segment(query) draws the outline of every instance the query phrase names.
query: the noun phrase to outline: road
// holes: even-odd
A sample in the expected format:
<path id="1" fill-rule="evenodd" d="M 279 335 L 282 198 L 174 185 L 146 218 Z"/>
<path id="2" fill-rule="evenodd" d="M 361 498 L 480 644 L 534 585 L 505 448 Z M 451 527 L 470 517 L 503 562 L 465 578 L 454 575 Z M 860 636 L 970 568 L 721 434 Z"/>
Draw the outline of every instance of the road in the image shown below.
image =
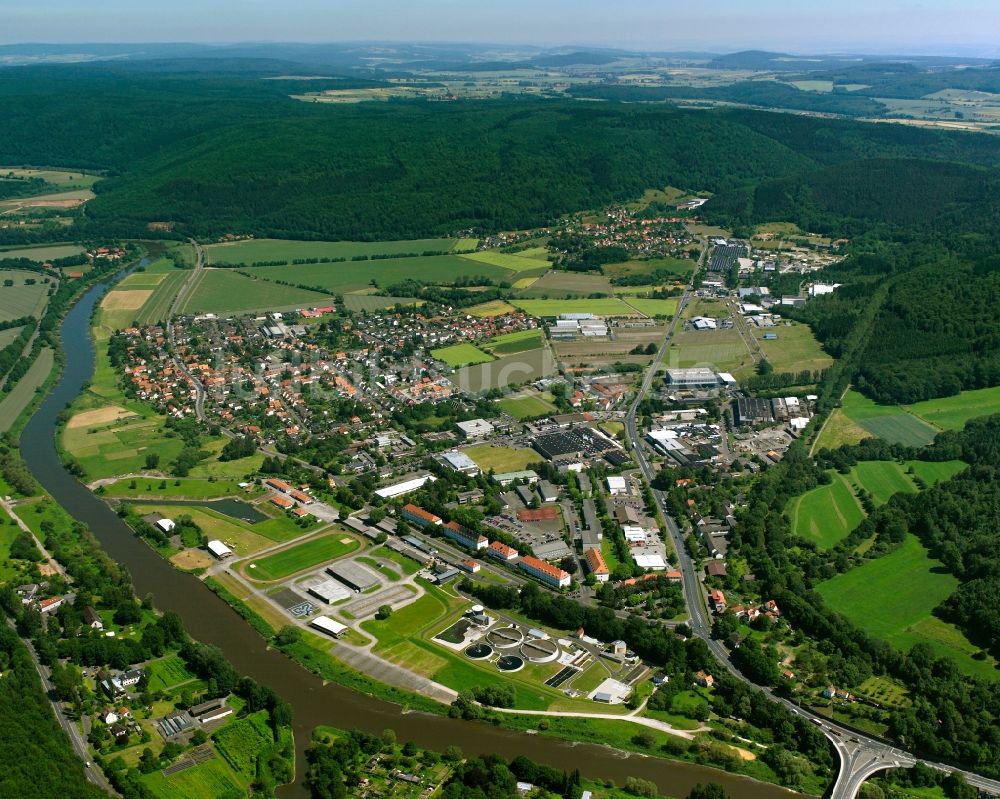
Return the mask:
<path id="1" fill-rule="evenodd" d="M 732 664 L 728 649 L 711 635 L 711 619 L 706 606 L 702 584 L 676 521 L 671 517 L 662 492 L 653 490 L 653 494 L 666 522 L 667 529 L 677 555 L 684 597 L 689 616 L 688 624 L 694 634 L 705 641 L 714 656 L 734 677 L 764 693 L 768 698 L 816 724 L 836 748 L 841 764 L 837 779 L 829 795 L 831 799 L 854 799 L 864 780 L 881 770 L 896 767 L 908 767 L 917 763 L 918 757 L 883 742 L 849 729 L 777 695 L 768 688 L 762 688 L 749 680 Z M 650 388 L 675 332 L 691 289 L 690 284 L 679 304 L 677 314 L 658 353 L 648 368 L 644 379 L 625 416 L 625 430 L 636 460 L 646 481 L 651 484 L 655 475 L 638 431 L 636 417 L 638 408 Z M 958 770 L 972 786 L 1000 796 L 1000 781 L 988 779 L 974 773 Z M 957 770 L 947 765 L 924 761 L 929 767 L 948 772 Z M 703 246 L 699 265 L 701 269 L 707 254 L 707 246 Z"/>
<path id="2" fill-rule="evenodd" d="M 41 681 L 44 690 L 50 700 L 55 717 L 57 721 L 67 735 L 74 750 L 84 763 L 90 764 L 90 755 L 87 744 L 82 735 L 73 722 L 65 716 L 61 703 L 55 698 L 55 689 L 49 678 L 49 669 L 41 663 L 31 642 L 25 639 L 24 643 L 34 664 Z M 87 779 L 96 786 L 113 796 L 118 796 L 117 792 L 110 785 L 100 768 L 88 766 L 84 769 Z M 12 627 L 14 623 L 7 621 Z"/>

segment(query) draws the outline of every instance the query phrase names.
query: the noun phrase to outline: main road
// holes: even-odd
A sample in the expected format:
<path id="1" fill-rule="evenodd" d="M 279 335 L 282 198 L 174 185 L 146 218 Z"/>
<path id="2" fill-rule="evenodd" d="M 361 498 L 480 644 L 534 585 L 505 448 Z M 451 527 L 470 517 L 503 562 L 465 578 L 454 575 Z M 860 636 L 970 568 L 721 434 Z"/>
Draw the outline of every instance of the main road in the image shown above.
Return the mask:
<path id="1" fill-rule="evenodd" d="M 786 707 L 789 711 L 808 719 L 819 727 L 835 748 L 841 763 L 837 779 L 830 793 L 830 799 L 854 799 L 865 779 L 884 769 L 913 766 L 919 760 L 916 756 L 836 723 L 776 694 L 768 688 L 758 686 L 743 675 L 731 661 L 728 649 L 711 635 L 711 623 L 701 582 L 678 525 L 669 512 L 663 493 L 653 488 L 652 492 L 662 514 L 678 560 L 678 568 L 682 575 L 682 589 L 689 616 L 688 624 L 693 633 L 704 640 L 716 659 L 737 679 L 762 691 L 767 698 Z M 670 345 L 691 292 L 694 280 L 693 274 L 691 282 L 681 299 L 674 319 L 625 416 L 625 430 L 641 472 L 651 487 L 655 475 L 638 431 L 636 416 L 639 407 L 652 385 Z M 955 769 L 945 764 L 923 761 L 930 767 L 946 772 L 959 771 L 969 784 L 983 791 L 1000 796 L 1000 781 L 989 779 L 974 773 Z M 703 246 L 698 268 L 702 268 L 709 248 Z"/>

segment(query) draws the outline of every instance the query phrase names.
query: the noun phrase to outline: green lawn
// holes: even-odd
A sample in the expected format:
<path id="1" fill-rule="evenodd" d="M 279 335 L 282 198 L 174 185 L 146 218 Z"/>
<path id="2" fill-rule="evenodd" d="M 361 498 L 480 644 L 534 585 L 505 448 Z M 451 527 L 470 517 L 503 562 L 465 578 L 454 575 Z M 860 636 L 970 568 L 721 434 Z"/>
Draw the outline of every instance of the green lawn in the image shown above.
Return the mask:
<path id="1" fill-rule="evenodd" d="M 462 343 L 431 350 L 431 355 L 435 358 L 444 362 L 453 367 L 458 367 L 493 361 L 493 356 L 481 350 L 471 343 Z"/>
<path id="2" fill-rule="evenodd" d="M 550 414 L 556 412 L 557 407 L 537 394 L 523 396 L 513 397 L 497 400 L 497 404 L 503 411 L 520 420 Z"/>
<path id="3" fill-rule="evenodd" d="M 930 443 L 938 431 L 932 426 L 894 405 L 880 405 L 852 389 L 845 394 L 842 404 L 843 413 L 849 419 L 857 423 L 868 432 L 887 441 L 912 446 L 918 446 Z"/>
<path id="4" fill-rule="evenodd" d="M 641 313 L 647 316 L 654 317 L 658 316 L 671 317 L 676 313 L 678 301 L 675 299 L 656 299 L 630 298 L 626 300 L 627 304 Z"/>
<path id="5" fill-rule="evenodd" d="M 904 542 L 893 552 L 865 563 L 818 585 L 816 589 L 830 607 L 844 615 L 868 633 L 905 650 L 920 642 L 929 644 L 938 654 L 951 656 L 964 672 L 985 676 L 996 676 L 992 662 L 974 660 L 971 656 L 977 649 L 955 628 L 931 615 L 932 610 L 951 594 L 958 585 L 958 580 L 946 571 L 938 561 L 931 558 L 916 536 L 908 535 Z"/>
<path id="6" fill-rule="evenodd" d="M 912 493 L 917 490 L 915 485 L 907 474 L 905 467 L 893 461 L 862 461 L 853 467 L 848 478 L 854 485 L 862 487 L 871 494 L 876 505 L 881 505 L 888 501 L 893 494 L 900 492 Z"/>
<path id="7" fill-rule="evenodd" d="M 614 297 L 594 299 L 513 299 L 512 304 L 529 314 L 536 317 L 555 317 L 563 313 L 590 313 L 600 316 L 637 316 L 636 310 L 630 307 L 620 299 Z"/>
<path id="8" fill-rule="evenodd" d="M 399 565 L 405 575 L 409 576 L 414 574 L 422 567 L 417 562 L 397 552 L 386 547 L 380 547 L 372 552 L 372 554 L 381 558 L 392 561 Z"/>
<path id="9" fill-rule="evenodd" d="M 246 555 L 302 535 L 307 532 L 283 513 L 253 525 L 205 507 L 182 505 L 158 505 L 154 503 L 136 503 L 135 507 L 142 516 L 155 511 L 170 518 L 182 515 L 189 515 L 208 538 L 221 540 L 239 555 Z"/>
<path id="10" fill-rule="evenodd" d="M 342 531 L 338 531 L 303 542 L 290 548 L 253 561 L 253 569 L 247 569 L 246 574 L 259 581 L 277 580 L 321 563 L 334 560 L 357 549 L 361 545 L 356 538 Z"/>
<path id="11" fill-rule="evenodd" d="M 964 462 L 956 460 L 939 462 L 917 461 L 908 461 L 907 466 L 912 467 L 915 473 L 930 485 L 949 479 L 967 467 Z"/>
<path id="12" fill-rule="evenodd" d="M 464 449 L 465 453 L 486 472 L 493 470 L 499 473 L 523 470 L 543 459 L 534 450 L 499 447 L 488 444 L 484 444 Z"/>
<path id="13" fill-rule="evenodd" d="M 843 475 L 831 471 L 832 483 L 818 487 L 792 500 L 789 507 L 793 530 L 797 535 L 816 542 L 821 548 L 830 548 L 849 534 L 864 519 L 864 513 L 849 484 Z"/>
<path id="14" fill-rule="evenodd" d="M 121 479 L 105 486 L 105 496 L 154 500 L 162 498 L 181 499 L 210 499 L 231 496 L 244 496 L 246 493 L 234 479 L 210 481 L 206 479 L 190 478 L 134 478 L 135 488 L 131 487 L 133 479 Z"/>
<path id="15" fill-rule="evenodd" d="M 249 265 L 255 262 L 317 258 L 346 258 L 348 264 L 354 256 L 418 254 L 428 251 L 449 251 L 457 244 L 466 240 L 440 239 L 400 240 L 372 242 L 328 241 L 305 241 L 270 239 L 258 239 L 209 245 L 206 249 L 209 263 L 225 263 Z M 475 242 L 469 249 L 477 246 Z"/>
<path id="16" fill-rule="evenodd" d="M 195 675 L 188 671 L 182 658 L 176 655 L 172 655 L 159 660 L 152 661 L 145 666 L 149 679 L 149 690 L 153 692 L 166 690 L 189 680 L 194 679 Z"/>
<path id="17" fill-rule="evenodd" d="M 247 790 L 247 781 L 235 772 L 221 756 L 217 756 L 201 764 L 178 772 L 170 776 L 164 776 L 161 770 L 142 776 L 141 781 L 152 793 L 156 799 L 215 799 L 226 796 L 244 796 Z"/>
<path id="18" fill-rule="evenodd" d="M 265 282 L 242 275 L 230 270 L 210 269 L 202 273 L 192 293 L 186 300 L 181 310 L 185 313 L 234 313 L 264 310 L 280 310 L 328 304 L 332 299 L 327 295 L 294 287 Z M 295 282 L 303 282 L 290 277 Z"/>
<path id="19" fill-rule="evenodd" d="M 824 352 L 808 325 L 797 323 L 786 325 L 782 324 L 770 329 L 754 329 L 753 334 L 758 341 L 765 356 L 776 372 L 798 372 L 804 370 L 815 371 L 825 369 L 832 365 L 834 359 Z M 763 338 L 765 332 L 777 334 L 777 339 L 767 340 Z"/>
<path id="20" fill-rule="evenodd" d="M 963 428 L 966 422 L 975 417 L 993 414 L 1000 412 L 1000 386 L 984 389 L 964 391 L 954 396 L 930 400 L 906 406 L 906 410 L 928 423 L 943 429 L 957 430 Z"/>
<path id="21" fill-rule="evenodd" d="M 498 355 L 506 355 L 536 349 L 542 346 L 543 334 L 539 328 L 530 330 L 524 330 L 502 335 L 483 343 L 483 347 Z"/>

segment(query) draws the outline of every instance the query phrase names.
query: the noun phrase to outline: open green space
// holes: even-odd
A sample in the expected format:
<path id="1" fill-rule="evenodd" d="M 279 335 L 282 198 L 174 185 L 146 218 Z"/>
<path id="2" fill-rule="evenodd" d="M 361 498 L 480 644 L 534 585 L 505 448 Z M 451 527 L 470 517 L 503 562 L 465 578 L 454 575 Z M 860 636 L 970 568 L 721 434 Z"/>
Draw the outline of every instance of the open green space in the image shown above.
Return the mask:
<path id="1" fill-rule="evenodd" d="M 399 565 L 405 575 L 409 576 L 414 574 L 420 570 L 422 564 L 419 564 L 415 561 L 397 552 L 386 547 L 381 547 L 372 551 L 372 555 L 391 561 Z"/>
<path id="2" fill-rule="evenodd" d="M 497 400 L 497 405 L 505 412 L 518 419 L 525 419 L 550 414 L 556 412 L 556 406 L 537 393 L 532 393 Z"/>
<path id="3" fill-rule="evenodd" d="M 592 299 L 512 299 L 512 304 L 529 314 L 536 317 L 554 317 L 564 313 L 591 313 L 598 316 L 636 316 L 637 312 L 621 300 L 615 297 Z"/>
<path id="4" fill-rule="evenodd" d="M 192 505 L 158 505 L 154 503 L 137 502 L 134 507 L 142 516 L 156 511 L 167 518 L 175 518 L 180 515 L 190 516 L 208 538 L 221 540 L 239 555 L 249 554 L 302 535 L 305 531 L 290 518 L 283 514 L 252 524 L 218 512 L 210 508 Z M 258 509 L 266 513 L 266 508 L 262 506 Z"/>
<path id="5" fill-rule="evenodd" d="M 842 474 L 830 471 L 832 483 L 819 486 L 792 500 L 789 507 L 794 534 L 816 542 L 821 548 L 830 548 L 849 534 L 864 519 L 864 513 L 850 485 Z"/>
<path id="6" fill-rule="evenodd" d="M 818 585 L 816 589 L 827 605 L 839 612 L 870 634 L 907 651 L 916 643 L 927 643 L 937 654 L 951 656 L 963 672 L 983 676 L 996 676 L 992 662 L 975 660 L 971 657 L 977 650 L 956 628 L 932 616 L 932 610 L 951 594 L 958 585 L 958 580 L 946 571 L 939 561 L 931 558 L 916 536 L 908 535 L 902 544 L 891 553 L 869 561 Z"/>
<path id="7" fill-rule="evenodd" d="M 627 304 L 644 315 L 651 317 L 672 317 L 676 313 L 678 302 L 676 299 L 649 299 L 643 298 L 631 297 L 626 300 Z"/>
<path id="8" fill-rule="evenodd" d="M 545 273 L 524 271 L 520 274 L 520 279 L 514 283 L 514 288 L 519 290 L 517 296 L 524 299 L 570 298 L 579 299 L 613 295 L 613 289 L 607 277 L 599 273 L 593 272 L 586 273 L 557 270 L 550 270 Z"/>
<path id="9" fill-rule="evenodd" d="M 967 463 L 957 460 L 953 460 L 936 462 L 915 460 L 907 462 L 907 467 L 912 468 L 915 474 L 930 485 L 949 479 L 967 467 Z"/>
<path id="10" fill-rule="evenodd" d="M 911 493 L 917 490 L 915 485 L 907 474 L 904 466 L 894 461 L 863 461 L 856 464 L 851 470 L 848 480 L 856 486 L 863 488 L 870 493 L 876 505 L 881 505 L 888 501 L 893 494 L 901 492 Z"/>
<path id="11" fill-rule="evenodd" d="M 0 349 L 10 344 L 16 339 L 23 329 L 23 325 L 18 327 L 13 327 L 0 330 Z"/>
<path id="12" fill-rule="evenodd" d="M 109 497 L 139 499 L 210 499 L 231 496 L 246 496 L 247 492 L 237 484 L 241 481 L 234 479 L 211 480 L 200 478 L 177 478 L 140 477 L 136 478 L 122 478 L 104 486 L 104 494 Z"/>
<path id="13" fill-rule="evenodd" d="M 153 293 L 136 314 L 135 321 L 142 326 L 165 322 L 169 315 L 170 308 L 177 293 L 191 273 L 185 270 L 176 269 L 170 273 L 158 284 Z"/>
<path id="14" fill-rule="evenodd" d="M 498 282 L 509 279 L 512 273 L 509 269 L 457 255 L 410 257 L 332 263 L 308 264 L 248 268 L 243 272 L 270 281 L 281 281 L 313 287 L 334 293 L 345 293 L 364 289 L 375 285 L 384 289 L 406 280 L 416 280 L 439 285 L 450 285 L 459 280 L 472 280 L 484 278 Z"/>
<path id="15" fill-rule="evenodd" d="M 336 241 L 303 241 L 272 239 L 255 239 L 210 245 L 205 248 L 209 263 L 243 264 L 248 266 L 256 262 L 318 258 L 346 258 L 348 262 L 356 256 L 418 254 L 429 251 L 446 252 L 464 240 L 441 238 L 436 239 L 401 240 L 368 242 Z"/>
<path id="16" fill-rule="evenodd" d="M 359 312 L 367 312 L 380 311 L 387 308 L 392 308 L 397 305 L 420 307 L 425 301 L 410 297 L 403 297 L 376 295 L 361 293 L 351 293 L 343 296 L 343 304 L 347 310 Z"/>
<path id="17" fill-rule="evenodd" d="M 483 343 L 483 347 L 498 355 L 506 355 L 536 349 L 542 346 L 543 334 L 540 329 L 529 329 L 502 335 Z"/>
<path id="18" fill-rule="evenodd" d="M 54 354 L 52 349 L 48 347 L 43 347 L 34 361 L 27 371 L 4 398 L 0 402 L 0 432 L 5 432 L 10 429 L 21 413 L 28 405 L 34 397 L 38 389 L 46 380 L 51 372 L 54 361 Z"/>
<path id="19" fill-rule="evenodd" d="M 188 671 L 182 658 L 174 655 L 150 662 L 144 667 L 149 677 L 149 688 L 150 692 L 162 691 L 189 680 L 194 679 L 195 675 Z"/>
<path id="20" fill-rule="evenodd" d="M 481 263 L 494 265 L 516 272 L 549 268 L 551 264 L 547 259 L 529 256 L 518 253 L 505 253 L 495 250 L 485 250 L 463 255 L 464 258 Z"/>
<path id="21" fill-rule="evenodd" d="M 815 371 L 825 369 L 832 365 L 834 359 L 824 352 L 808 325 L 797 323 L 791 323 L 765 329 L 754 329 L 754 335 L 767 360 L 777 372 L 798 372 L 804 370 Z M 773 333 L 777 335 L 776 339 L 764 340 L 764 333 Z"/>
<path id="22" fill-rule="evenodd" d="M 165 466 L 174 460 L 184 446 L 182 439 L 168 434 L 161 417 L 137 403 L 129 403 L 129 410 L 136 408 L 131 416 L 112 422 L 78 426 L 65 426 L 61 441 L 63 447 L 82 468 L 86 478 L 90 480 L 138 472 L 144 470 L 148 454 L 159 455 L 159 462 Z"/>
<path id="23" fill-rule="evenodd" d="M 483 444 L 465 449 L 464 452 L 486 472 L 491 470 L 500 473 L 523 470 L 543 459 L 534 450 L 494 446 L 489 444 Z"/>
<path id="24" fill-rule="evenodd" d="M 477 305 L 464 309 L 468 314 L 481 318 L 498 316 L 514 312 L 517 310 L 513 305 L 503 300 L 494 300 Z"/>
<path id="25" fill-rule="evenodd" d="M 611 279 L 627 275 L 650 275 L 656 272 L 664 272 L 676 277 L 677 279 L 686 280 L 694 270 L 697 264 L 694 260 L 683 258 L 664 257 L 660 258 L 637 259 L 619 263 L 602 265 L 602 271 Z"/>
<path id="26" fill-rule="evenodd" d="M 156 799 L 215 799 L 227 796 L 244 796 L 247 790 L 247 781 L 235 772 L 224 759 L 218 755 L 202 763 L 167 776 L 161 770 L 142 776 L 141 781 Z"/>
<path id="27" fill-rule="evenodd" d="M 710 365 L 721 371 L 734 372 L 751 362 L 750 353 L 739 333 L 734 327 L 726 330 L 695 331 L 691 330 L 681 330 L 673 338 L 667 354 L 666 365 L 672 368 L 685 368 L 701 365 Z"/>
<path id="28" fill-rule="evenodd" d="M 13 521 L 6 512 L 0 509 L 0 581 L 6 581 L 12 579 L 18 572 L 10 558 L 10 546 L 21 530 Z"/>
<path id="29" fill-rule="evenodd" d="M 65 190 L 85 188 L 89 188 L 96 182 L 102 178 L 98 175 L 90 174 L 79 171 L 56 168 L 11 167 L 7 166 L 0 166 L 0 177 L 12 177 L 42 180 L 48 185 L 43 188 L 46 192 L 54 189 Z"/>
<path id="30" fill-rule="evenodd" d="M 73 244 L 56 244 L 54 245 L 42 245 L 30 247 L 24 247 L 9 249 L 0 249 L 0 259 L 13 259 L 24 258 L 38 262 L 44 262 L 56 259 L 65 258 L 83 253 L 85 249 L 81 246 Z"/>
<path id="31" fill-rule="evenodd" d="M 22 270 L 0 270 L 0 322 L 15 319 L 25 316 L 40 315 L 47 301 L 49 285 L 42 281 L 46 278 L 38 273 Z M 11 281 L 13 285 L 5 285 L 6 281 Z"/>
<path id="32" fill-rule="evenodd" d="M 234 313 L 264 310 L 281 310 L 327 304 L 332 301 L 329 296 L 317 292 L 271 282 L 263 282 L 229 270 L 209 269 L 203 272 L 191 294 L 186 300 L 181 311 L 185 313 Z M 303 281 L 289 277 L 283 278 L 295 282 Z"/>
<path id="33" fill-rule="evenodd" d="M 461 343 L 431 350 L 431 356 L 453 367 L 458 367 L 492 361 L 494 357 L 470 343 Z"/>
<path id="34" fill-rule="evenodd" d="M 893 405 L 879 405 L 853 389 L 847 392 L 842 401 L 842 409 L 845 416 L 873 435 L 893 443 L 898 443 L 910 446 L 921 446 L 932 442 L 937 430 L 929 424 L 906 412 L 903 408 Z"/>
<path id="35" fill-rule="evenodd" d="M 335 532 L 317 537 L 254 561 L 248 565 L 245 573 L 256 581 L 270 581 L 279 579 L 311 567 L 343 556 L 357 549 L 360 545 L 358 539 L 351 535 L 342 531 Z"/>
<path id="36" fill-rule="evenodd" d="M 993 414 L 1000 412 L 1000 386 L 989 388 L 965 391 L 957 395 L 920 402 L 905 407 L 906 411 L 927 423 L 943 429 L 956 430 L 963 428 L 966 422 L 975 417 Z"/>

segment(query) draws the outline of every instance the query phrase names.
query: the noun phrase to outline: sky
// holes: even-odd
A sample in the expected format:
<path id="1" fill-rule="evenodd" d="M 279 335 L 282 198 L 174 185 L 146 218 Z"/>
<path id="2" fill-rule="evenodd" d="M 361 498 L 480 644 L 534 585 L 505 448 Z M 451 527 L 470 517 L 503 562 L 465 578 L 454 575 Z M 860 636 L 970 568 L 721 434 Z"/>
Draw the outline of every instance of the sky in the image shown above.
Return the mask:
<path id="1" fill-rule="evenodd" d="M 844 52 L 1000 56 L 1000 2 L 977 0 L 166 0 L 0 0 L 0 43 L 145 42 L 234 42 L 257 41 L 308 42 L 374 41 L 475 42 L 539 45 L 584 45 L 659 50 L 708 50 L 771 49 L 799 53 Z"/>

